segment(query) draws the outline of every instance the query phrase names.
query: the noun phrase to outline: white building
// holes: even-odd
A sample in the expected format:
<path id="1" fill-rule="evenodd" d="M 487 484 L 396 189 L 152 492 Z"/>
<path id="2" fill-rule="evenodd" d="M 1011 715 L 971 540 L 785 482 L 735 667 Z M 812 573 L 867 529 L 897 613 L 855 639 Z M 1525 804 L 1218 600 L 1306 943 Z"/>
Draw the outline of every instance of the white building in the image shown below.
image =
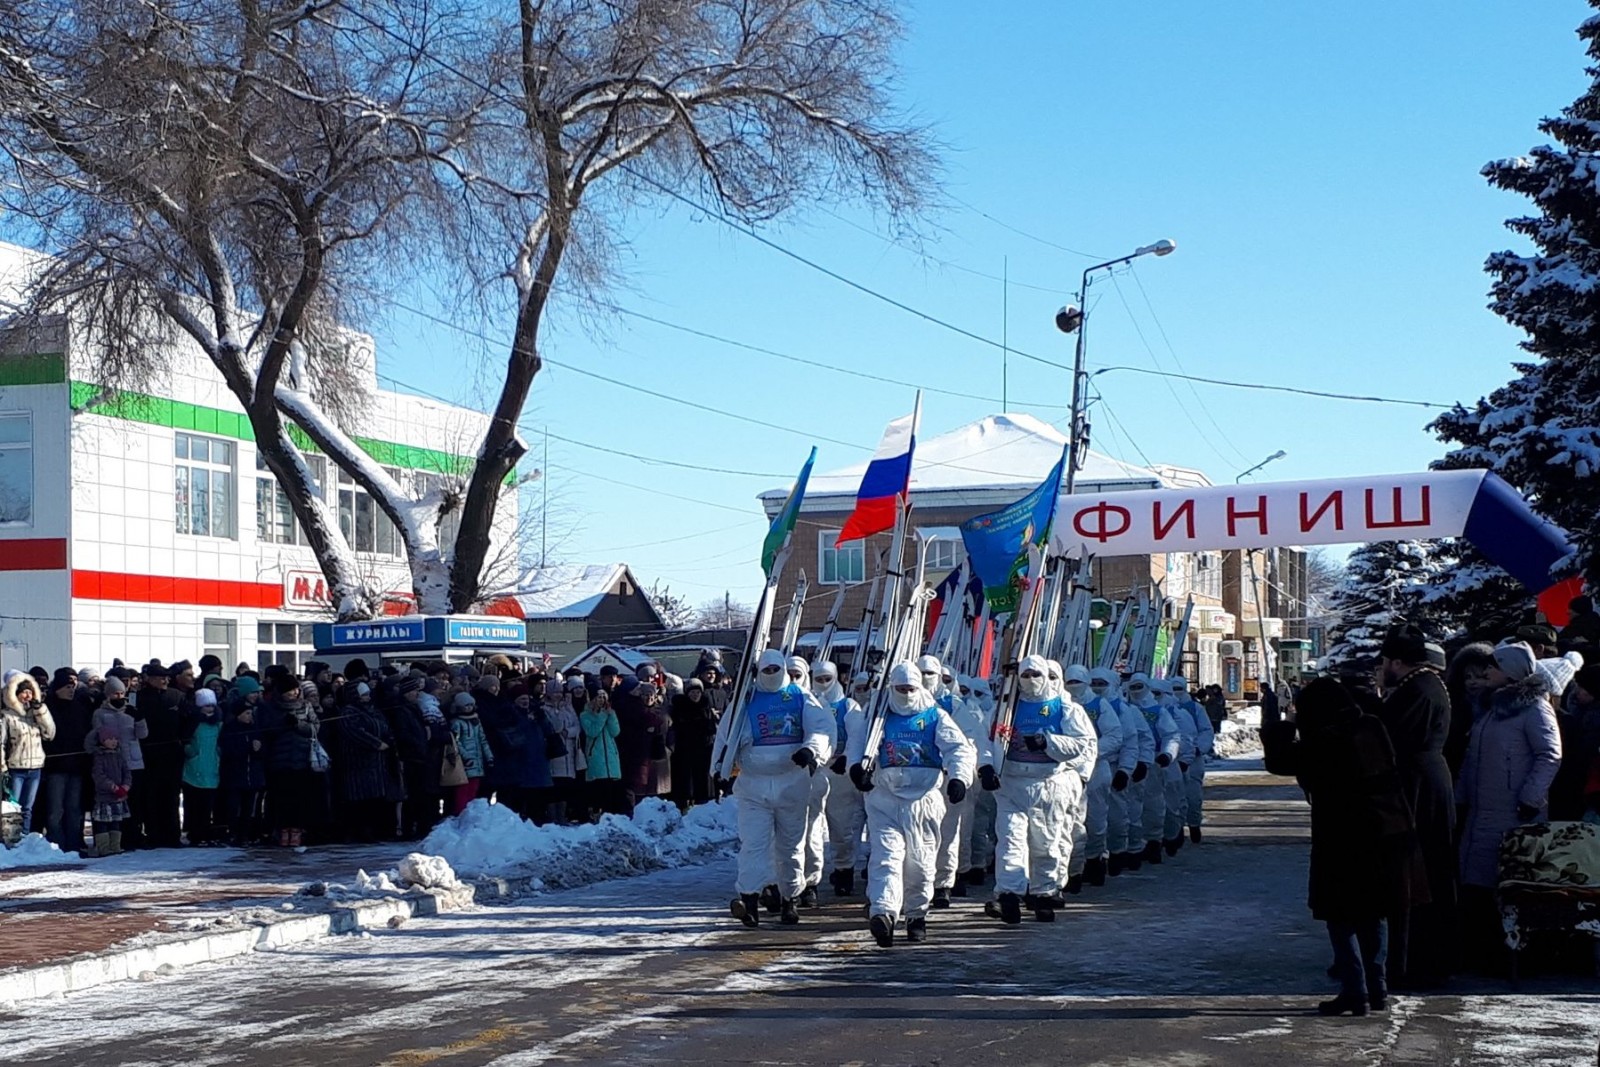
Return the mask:
<path id="1" fill-rule="evenodd" d="M 96 380 L 97 356 L 78 330 L 66 326 L 0 340 L 0 669 L 69 665 L 104 670 L 118 657 L 131 667 L 156 656 L 167 662 L 214 653 L 228 665 L 282 663 L 298 668 L 312 652 L 312 623 L 333 618 L 321 573 L 273 476 L 258 464 L 251 426 L 214 366 L 186 337 L 169 355 L 168 370 L 141 392 L 107 396 Z M 378 389 L 371 346 L 354 372 L 369 401 L 354 434 L 364 449 L 403 481 L 419 486 L 467 471 L 489 420 L 483 413 Z M 326 500 L 377 587 L 395 592 L 395 612 L 407 610 L 410 581 L 401 537 L 373 500 L 300 438 Z M 496 556 L 504 554 L 516 524 L 516 492 L 508 488 L 498 511 Z M 0 243 L 0 317 L 6 308 L 5 278 L 34 254 Z"/>

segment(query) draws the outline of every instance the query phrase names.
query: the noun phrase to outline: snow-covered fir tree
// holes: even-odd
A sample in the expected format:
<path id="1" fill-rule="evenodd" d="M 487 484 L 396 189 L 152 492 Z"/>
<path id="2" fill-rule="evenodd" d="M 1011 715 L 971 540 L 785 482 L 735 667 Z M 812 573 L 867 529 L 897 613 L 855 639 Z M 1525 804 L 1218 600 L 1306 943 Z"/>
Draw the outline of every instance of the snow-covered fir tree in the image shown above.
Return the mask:
<path id="1" fill-rule="evenodd" d="M 1428 591 L 1445 570 L 1445 563 L 1427 542 L 1413 541 L 1371 543 L 1354 550 L 1347 563 L 1345 580 L 1330 598 L 1329 608 L 1340 620 L 1330 631 L 1328 652 L 1323 657 L 1324 668 L 1363 671 L 1375 666 L 1385 633 L 1394 623 L 1413 622 L 1437 639 L 1443 638 L 1448 625 L 1426 601 Z"/>
<path id="2" fill-rule="evenodd" d="M 1590 88 L 1558 116 L 1544 120 L 1539 129 L 1556 142 L 1483 168 L 1491 185 L 1528 197 L 1537 213 L 1508 220 L 1507 228 L 1531 241 L 1533 255 L 1504 250 L 1489 257 L 1485 268 L 1493 276 L 1491 309 L 1528 335 L 1522 345 L 1537 361 L 1515 364 L 1517 377 L 1472 407 L 1458 406 L 1432 424 L 1442 440 L 1458 446 L 1438 466 L 1491 468 L 1524 493 L 1539 511 L 1571 534 L 1579 551 L 1571 566 L 1593 581 L 1600 580 L 1600 477 L 1600 396 L 1600 160 L 1600 16 L 1593 16 L 1578 31 L 1592 60 Z"/>
<path id="3" fill-rule="evenodd" d="M 1432 576 L 1419 597 L 1418 608 L 1437 627 L 1440 639 L 1447 642 L 1485 641 L 1496 642 L 1513 633 L 1518 626 L 1535 619 L 1536 599 L 1529 590 L 1463 538 L 1426 542 L 1431 555 Z"/>

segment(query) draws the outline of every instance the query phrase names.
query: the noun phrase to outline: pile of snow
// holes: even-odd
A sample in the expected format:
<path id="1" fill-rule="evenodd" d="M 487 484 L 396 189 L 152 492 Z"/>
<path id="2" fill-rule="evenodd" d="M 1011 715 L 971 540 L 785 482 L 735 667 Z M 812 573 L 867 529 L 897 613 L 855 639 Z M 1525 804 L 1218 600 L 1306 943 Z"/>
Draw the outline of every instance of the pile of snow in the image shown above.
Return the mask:
<path id="1" fill-rule="evenodd" d="M 40 833 L 30 833 L 22 838 L 16 845 L 10 848 L 0 848 L 0 870 L 39 866 L 59 865 L 83 862 L 79 854 L 63 852 L 58 846 L 48 841 Z"/>
<path id="2" fill-rule="evenodd" d="M 397 870 L 402 881 L 424 889 L 453 889 L 460 884 L 449 862 L 440 856 L 417 853 L 410 853 L 401 859 Z"/>
<path id="3" fill-rule="evenodd" d="M 1260 730 L 1255 726 L 1243 726 L 1225 722 L 1223 731 L 1219 732 L 1214 739 L 1213 750 L 1218 757 L 1228 759 L 1260 755 L 1261 749 Z"/>
<path id="4" fill-rule="evenodd" d="M 532 879 L 534 887 L 570 888 L 668 867 L 685 866 L 727 849 L 737 838 L 735 801 L 697 806 L 684 816 L 671 804 L 656 797 L 640 801 L 631 819 L 607 814 L 598 823 L 575 826 L 535 826 L 504 806 L 475 800 L 459 815 L 440 824 L 422 843 L 423 852 L 442 858 L 457 872 L 470 876 Z"/>

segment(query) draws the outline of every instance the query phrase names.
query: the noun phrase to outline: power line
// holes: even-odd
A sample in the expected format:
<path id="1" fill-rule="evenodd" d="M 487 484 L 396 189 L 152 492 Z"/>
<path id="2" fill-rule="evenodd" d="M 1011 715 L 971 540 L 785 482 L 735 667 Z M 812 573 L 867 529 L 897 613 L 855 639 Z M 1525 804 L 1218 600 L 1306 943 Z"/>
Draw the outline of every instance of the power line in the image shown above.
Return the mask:
<path id="1" fill-rule="evenodd" d="M 1365 395 L 1347 394 L 1288 386 L 1218 379 L 1127 365 L 1111 365 L 1097 368 L 1091 372 L 1090 377 L 1113 371 L 1123 371 L 1178 379 L 1225 387 L 1296 394 L 1328 399 L 1413 406 L 1431 409 L 1448 409 L 1454 405 L 1418 400 Z"/>
<path id="2" fill-rule="evenodd" d="M 971 203 L 953 195 L 947 193 L 950 199 L 1001 228 L 1047 247 L 1085 258 L 1102 261 L 1105 257 L 1069 247 L 1036 235 L 1005 222 Z"/>
<path id="3" fill-rule="evenodd" d="M 919 259 L 970 275 L 1020 288 L 1060 296 L 1066 291 L 1063 287 L 1033 284 L 1012 280 L 1002 275 L 996 275 L 969 267 L 931 254 L 895 238 L 858 223 L 844 215 L 825 207 L 819 207 L 821 211 L 850 227 L 909 253 Z"/>

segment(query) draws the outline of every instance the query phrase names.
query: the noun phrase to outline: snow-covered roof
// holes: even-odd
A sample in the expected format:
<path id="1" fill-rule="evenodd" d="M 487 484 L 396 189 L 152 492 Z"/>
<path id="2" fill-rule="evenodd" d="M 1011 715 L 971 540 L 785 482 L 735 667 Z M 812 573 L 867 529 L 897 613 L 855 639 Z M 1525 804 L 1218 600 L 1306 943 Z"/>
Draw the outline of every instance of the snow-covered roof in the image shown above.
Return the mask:
<path id="1" fill-rule="evenodd" d="M 654 656 L 630 647 L 603 643 L 591 646 L 582 653 L 570 660 L 559 669 L 562 673 L 577 668 L 596 675 L 602 667 L 609 665 L 631 673 L 640 666 L 656 662 Z"/>
<path id="2" fill-rule="evenodd" d="M 626 578 L 633 589 L 639 587 L 625 563 L 597 565 L 555 565 L 532 569 L 524 574 L 515 590 L 506 595 L 504 599 L 514 600 L 521 609 L 522 617 L 530 621 L 567 619 L 576 620 L 588 618 L 600 604 L 606 595 L 614 590 L 621 579 Z"/>
<path id="3" fill-rule="evenodd" d="M 917 441 L 911 477 L 912 499 L 918 503 L 980 503 L 993 494 L 1002 497 L 1037 485 L 1060 458 L 1068 439 L 1058 429 L 1030 415 L 1013 413 L 987 417 L 932 438 Z M 1159 488 L 1163 483 L 1158 473 L 1090 450 L 1076 478 L 1083 491 Z M 811 476 L 803 511 L 848 509 L 867 466 L 865 461 Z M 780 506 L 790 490 L 788 486 L 768 490 L 759 497 L 770 511 Z"/>

